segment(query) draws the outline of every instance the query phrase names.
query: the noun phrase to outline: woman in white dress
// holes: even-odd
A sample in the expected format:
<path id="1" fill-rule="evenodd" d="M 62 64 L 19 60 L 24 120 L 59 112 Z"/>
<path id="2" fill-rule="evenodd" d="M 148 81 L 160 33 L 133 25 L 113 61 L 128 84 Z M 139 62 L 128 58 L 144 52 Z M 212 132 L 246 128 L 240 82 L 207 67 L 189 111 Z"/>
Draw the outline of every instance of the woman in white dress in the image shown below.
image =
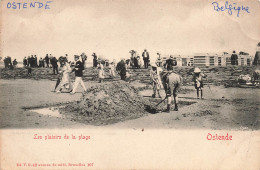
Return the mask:
<path id="1" fill-rule="evenodd" d="M 61 65 L 60 69 L 61 68 L 59 72 L 62 77 L 62 79 L 59 85 L 59 89 L 58 87 L 59 90 L 55 92 L 60 93 L 64 87 L 68 92 L 71 91 L 72 87 L 71 81 L 69 75 L 69 74 L 72 70 L 68 62 L 67 61 L 63 61 L 62 63 L 61 61 Z"/>
<path id="2" fill-rule="evenodd" d="M 113 61 L 109 66 L 110 70 L 110 75 L 113 79 L 115 76 L 115 65 Z"/>
<path id="3" fill-rule="evenodd" d="M 103 82 L 105 77 L 104 72 L 104 67 L 102 63 L 100 61 L 98 65 L 99 72 L 98 73 L 99 83 L 102 83 Z"/>

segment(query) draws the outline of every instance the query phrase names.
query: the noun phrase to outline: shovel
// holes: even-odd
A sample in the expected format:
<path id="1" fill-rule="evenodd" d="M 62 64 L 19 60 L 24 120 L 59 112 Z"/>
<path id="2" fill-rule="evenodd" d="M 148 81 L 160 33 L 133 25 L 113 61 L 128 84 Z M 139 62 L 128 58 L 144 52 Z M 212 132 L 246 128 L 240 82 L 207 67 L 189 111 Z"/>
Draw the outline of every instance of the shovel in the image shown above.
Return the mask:
<path id="1" fill-rule="evenodd" d="M 145 105 L 145 110 L 147 110 L 149 112 L 155 114 L 153 113 L 157 113 L 160 111 L 158 110 L 157 109 L 158 104 L 159 105 L 167 99 L 167 97 L 164 98 L 164 99 L 159 102 L 159 103 L 152 107 L 149 105 Z"/>
<path id="2" fill-rule="evenodd" d="M 213 93 L 208 83 L 207 86 L 208 86 L 211 93 L 213 96 Z M 208 79 L 207 80 L 208 82 Z"/>

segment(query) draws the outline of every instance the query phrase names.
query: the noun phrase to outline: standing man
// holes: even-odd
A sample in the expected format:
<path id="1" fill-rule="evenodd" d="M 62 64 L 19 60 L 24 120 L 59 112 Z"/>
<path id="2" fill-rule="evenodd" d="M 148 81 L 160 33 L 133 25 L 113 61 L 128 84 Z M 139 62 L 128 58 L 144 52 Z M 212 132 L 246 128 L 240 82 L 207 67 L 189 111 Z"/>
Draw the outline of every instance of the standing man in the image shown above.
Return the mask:
<path id="1" fill-rule="evenodd" d="M 170 58 L 166 60 L 166 64 L 165 62 L 164 67 L 166 67 L 167 71 L 172 70 L 173 70 L 173 66 L 175 66 L 174 59 L 173 61 L 173 56 L 170 56 Z"/>
<path id="2" fill-rule="evenodd" d="M 14 58 L 13 63 L 14 68 L 15 68 L 17 64 L 17 60 L 15 59 Z"/>
<path id="3" fill-rule="evenodd" d="M 23 62 L 24 67 L 28 66 L 27 65 L 27 59 L 28 58 L 24 57 Z"/>
<path id="4" fill-rule="evenodd" d="M 162 65 L 161 55 L 158 51 L 157 55 L 158 55 L 157 59 L 158 67 L 161 67 Z"/>
<path id="5" fill-rule="evenodd" d="M 84 66 L 83 67 L 83 63 L 79 60 L 79 56 L 77 55 L 75 55 L 74 58 L 75 62 L 76 60 L 75 66 L 76 67 L 72 70 L 75 71 L 75 81 L 73 89 L 71 93 L 71 94 L 75 94 L 75 92 L 77 88 L 78 84 L 80 84 L 84 90 L 84 92 L 86 92 L 86 88 L 82 79 Z"/>
<path id="6" fill-rule="evenodd" d="M 175 73 L 171 70 L 169 70 L 162 74 L 162 80 L 166 95 L 167 101 L 167 109 L 164 111 L 169 112 L 170 112 L 171 108 L 171 99 L 173 95 L 173 97 L 175 106 L 174 111 L 178 111 L 178 99 L 177 94 L 178 90 L 180 87 L 182 79 L 179 75 Z"/>
<path id="7" fill-rule="evenodd" d="M 86 67 L 87 55 L 83 52 L 80 56 L 82 60 L 83 68 L 84 69 Z"/>
<path id="8" fill-rule="evenodd" d="M 255 56 L 252 64 L 256 66 L 259 66 L 260 64 L 260 41 L 257 46 Z"/>
<path id="9" fill-rule="evenodd" d="M 97 66 L 97 57 L 95 53 L 92 54 L 93 58 L 93 67 L 96 68 Z"/>
<path id="10" fill-rule="evenodd" d="M 121 79 L 122 80 L 124 80 L 125 82 L 126 78 L 126 64 L 124 59 L 120 59 L 122 60 L 117 64 L 116 68 L 117 72 L 119 72 Z"/>
<path id="11" fill-rule="evenodd" d="M 142 54 L 143 59 L 144 63 L 144 68 L 147 69 L 149 64 L 149 54 L 145 48 L 144 51 Z"/>
<path id="12" fill-rule="evenodd" d="M 49 57 L 47 53 L 45 59 L 45 61 L 48 68 L 49 66 Z"/>
<path id="13" fill-rule="evenodd" d="M 235 51 L 233 51 L 233 54 L 231 56 L 231 65 L 238 65 L 238 57 Z"/>
<path id="14" fill-rule="evenodd" d="M 35 61 L 33 55 L 31 55 L 31 58 L 30 63 L 31 67 L 34 67 L 35 65 Z"/>
<path id="15" fill-rule="evenodd" d="M 38 67 L 38 62 L 37 57 L 38 56 L 34 55 L 35 61 L 35 67 Z"/>
<path id="16" fill-rule="evenodd" d="M 56 71 L 58 75 L 58 63 L 57 65 L 58 59 L 57 61 L 56 57 L 52 57 L 51 60 L 51 64 L 53 68 L 53 73 L 55 76 L 55 71 Z"/>
<path id="17" fill-rule="evenodd" d="M 27 61 L 27 67 L 29 67 L 31 63 L 31 59 L 30 56 L 28 56 Z"/>

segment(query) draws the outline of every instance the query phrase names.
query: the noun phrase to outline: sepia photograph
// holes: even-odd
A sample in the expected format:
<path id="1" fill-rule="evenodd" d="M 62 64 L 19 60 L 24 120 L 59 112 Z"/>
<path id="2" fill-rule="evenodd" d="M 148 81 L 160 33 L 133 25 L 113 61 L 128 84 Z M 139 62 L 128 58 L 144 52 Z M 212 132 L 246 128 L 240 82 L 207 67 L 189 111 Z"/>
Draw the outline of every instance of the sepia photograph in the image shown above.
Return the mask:
<path id="1" fill-rule="evenodd" d="M 1 0 L 0 5 L 0 149 L 0 169 L 180 169 L 260 169 L 260 148 L 260 0 L 234 0 L 230 1 L 198 0 L 75 0 Z"/>

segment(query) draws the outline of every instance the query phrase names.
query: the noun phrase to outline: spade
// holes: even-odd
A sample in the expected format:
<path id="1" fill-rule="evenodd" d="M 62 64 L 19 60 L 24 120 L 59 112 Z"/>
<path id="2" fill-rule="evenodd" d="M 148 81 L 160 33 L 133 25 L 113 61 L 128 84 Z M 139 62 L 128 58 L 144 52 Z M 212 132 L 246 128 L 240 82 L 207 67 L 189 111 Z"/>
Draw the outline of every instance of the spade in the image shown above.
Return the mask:
<path id="1" fill-rule="evenodd" d="M 149 105 L 145 105 L 145 110 L 147 110 L 149 112 L 155 114 L 153 113 L 157 113 L 160 111 L 158 110 L 157 109 L 158 104 L 159 105 L 166 100 L 167 97 L 164 98 L 164 99 L 159 102 L 159 103 L 154 106 L 153 107 Z"/>

